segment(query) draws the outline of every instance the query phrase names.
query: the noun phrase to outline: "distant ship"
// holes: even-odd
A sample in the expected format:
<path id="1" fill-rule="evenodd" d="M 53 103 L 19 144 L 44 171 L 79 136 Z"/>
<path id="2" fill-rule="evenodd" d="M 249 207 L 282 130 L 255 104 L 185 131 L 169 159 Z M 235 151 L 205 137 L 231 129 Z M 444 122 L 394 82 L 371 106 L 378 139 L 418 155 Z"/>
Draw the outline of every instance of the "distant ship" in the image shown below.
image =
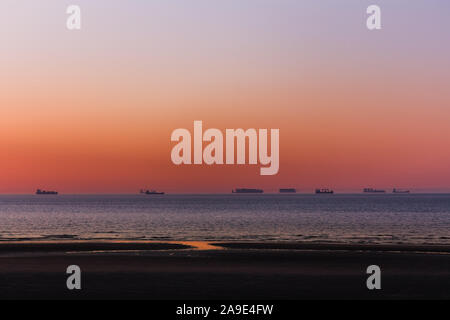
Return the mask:
<path id="1" fill-rule="evenodd" d="M 279 193 L 296 193 L 296 189 L 294 188 L 281 188 L 283 189 L 279 189 Z"/>
<path id="2" fill-rule="evenodd" d="M 394 188 L 392 192 L 396 194 L 409 194 L 410 192 L 410 190 L 402 190 Z"/>
<path id="3" fill-rule="evenodd" d="M 333 190 L 327 189 L 316 189 L 315 192 L 317 194 L 333 194 L 334 192 Z"/>
<path id="4" fill-rule="evenodd" d="M 58 192 L 56 191 L 49 191 L 38 189 L 37 188 L 36 195 L 58 195 Z"/>
<path id="5" fill-rule="evenodd" d="M 252 189 L 242 188 L 238 188 L 234 190 L 232 190 L 232 193 L 246 194 L 253 193 L 263 193 L 264 191 L 260 189 Z"/>
<path id="6" fill-rule="evenodd" d="M 364 188 L 363 191 L 365 193 L 384 193 L 387 191 L 383 190 L 370 188 Z"/>
<path id="7" fill-rule="evenodd" d="M 163 195 L 166 193 L 164 192 L 158 192 L 154 190 L 140 190 L 141 195 L 142 194 L 149 195 Z"/>

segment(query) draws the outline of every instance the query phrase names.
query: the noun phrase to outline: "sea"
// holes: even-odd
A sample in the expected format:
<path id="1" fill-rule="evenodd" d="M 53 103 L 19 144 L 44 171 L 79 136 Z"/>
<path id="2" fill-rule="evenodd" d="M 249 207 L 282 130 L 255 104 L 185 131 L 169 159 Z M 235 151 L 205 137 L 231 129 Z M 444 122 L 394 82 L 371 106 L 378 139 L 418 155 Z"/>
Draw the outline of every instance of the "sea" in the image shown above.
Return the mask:
<path id="1" fill-rule="evenodd" d="M 279 194 L 167 195 L 0 195 L 0 241 L 54 241 L 87 240 L 208 241 L 284 241 L 330 243 L 404 244 L 437 244 L 450 245 L 450 194 L 337 194 L 331 195 Z"/>

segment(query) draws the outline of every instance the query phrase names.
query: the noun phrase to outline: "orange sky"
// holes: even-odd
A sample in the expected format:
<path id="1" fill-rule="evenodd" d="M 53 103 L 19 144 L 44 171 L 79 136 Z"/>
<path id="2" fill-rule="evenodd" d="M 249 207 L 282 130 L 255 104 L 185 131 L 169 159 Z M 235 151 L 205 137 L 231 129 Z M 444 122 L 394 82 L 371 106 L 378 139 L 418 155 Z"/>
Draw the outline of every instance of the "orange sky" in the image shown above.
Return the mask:
<path id="1" fill-rule="evenodd" d="M 398 22 L 378 35 L 354 27 L 352 20 L 337 31 L 319 25 L 313 17 L 305 22 L 314 31 L 292 30 L 296 16 L 289 16 L 291 23 L 278 23 L 268 34 L 248 27 L 243 35 L 236 30 L 226 30 L 227 19 L 215 21 L 214 14 L 201 27 L 192 19 L 194 12 L 179 13 L 187 30 L 176 29 L 161 31 L 143 28 L 140 24 L 159 23 L 163 30 L 164 22 L 148 22 L 152 17 L 137 17 L 136 25 L 127 26 L 124 30 L 115 30 L 109 20 L 102 26 L 101 8 L 92 5 L 90 14 L 98 18 L 77 35 L 56 27 L 56 17 L 50 15 L 46 24 L 35 30 L 9 18 L 14 34 L 7 34 L 8 50 L 0 52 L 0 65 L 3 71 L 0 81 L 0 193 L 31 193 L 37 188 L 56 189 L 63 193 L 135 193 L 141 188 L 153 188 L 170 192 L 228 192 L 235 187 L 260 187 L 269 191 L 284 187 L 295 187 L 308 193 L 317 187 L 328 187 L 350 192 L 369 186 L 384 188 L 401 187 L 421 191 L 450 191 L 450 92 L 447 87 L 450 82 L 449 46 L 442 44 L 438 25 L 421 29 L 412 40 L 406 24 Z M 280 170 L 278 176 L 259 176 L 259 166 L 174 166 L 170 160 L 171 132 L 179 127 L 192 130 L 193 120 L 202 120 L 204 128 L 280 128 Z M 249 24 L 250 11 L 244 12 L 234 23 Z M 276 17 L 281 19 L 286 12 L 280 9 Z"/>

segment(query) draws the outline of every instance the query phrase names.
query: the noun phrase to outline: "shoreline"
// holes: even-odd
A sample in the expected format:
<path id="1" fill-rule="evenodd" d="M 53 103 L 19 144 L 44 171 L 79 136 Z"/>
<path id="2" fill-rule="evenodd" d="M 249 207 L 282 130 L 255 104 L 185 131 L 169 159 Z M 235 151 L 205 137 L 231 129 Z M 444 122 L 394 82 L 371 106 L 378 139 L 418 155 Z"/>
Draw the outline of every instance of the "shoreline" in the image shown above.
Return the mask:
<path id="1" fill-rule="evenodd" d="M 440 244 L 414 244 L 410 243 L 400 244 L 368 243 L 364 244 L 358 243 L 314 242 L 272 241 L 199 241 L 195 240 L 191 241 L 171 241 L 135 240 L 71 240 L 66 240 L 0 241 L 0 253 L 13 252 L 24 252 L 28 251 L 37 252 L 60 252 L 75 251 L 79 252 L 116 250 L 121 251 L 152 251 L 177 250 L 258 250 L 323 251 L 340 251 L 401 252 L 440 253 L 450 253 L 450 245 Z"/>

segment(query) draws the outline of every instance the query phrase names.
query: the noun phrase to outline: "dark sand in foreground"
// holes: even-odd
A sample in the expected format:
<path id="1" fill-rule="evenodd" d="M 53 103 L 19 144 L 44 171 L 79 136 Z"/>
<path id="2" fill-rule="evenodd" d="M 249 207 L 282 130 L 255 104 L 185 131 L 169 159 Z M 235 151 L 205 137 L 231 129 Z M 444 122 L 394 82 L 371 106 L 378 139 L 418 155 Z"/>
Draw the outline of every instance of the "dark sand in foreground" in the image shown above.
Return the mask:
<path id="1" fill-rule="evenodd" d="M 450 248 L 446 246 L 394 246 L 287 243 L 266 244 L 260 243 L 240 243 L 214 244 L 227 249 L 223 250 L 199 250 L 182 243 L 98 242 L 66 242 L 62 243 L 0 243 L 0 299 L 26 298 L 35 299 L 89 299 L 100 298 L 125 299 L 278 299 L 402 299 L 407 298 L 450 299 Z M 66 267 L 73 264 L 78 265 L 82 268 L 82 291 L 70 291 L 66 289 Z M 382 290 L 370 291 L 366 289 L 366 268 L 373 264 L 380 265 L 382 272 Z"/>

